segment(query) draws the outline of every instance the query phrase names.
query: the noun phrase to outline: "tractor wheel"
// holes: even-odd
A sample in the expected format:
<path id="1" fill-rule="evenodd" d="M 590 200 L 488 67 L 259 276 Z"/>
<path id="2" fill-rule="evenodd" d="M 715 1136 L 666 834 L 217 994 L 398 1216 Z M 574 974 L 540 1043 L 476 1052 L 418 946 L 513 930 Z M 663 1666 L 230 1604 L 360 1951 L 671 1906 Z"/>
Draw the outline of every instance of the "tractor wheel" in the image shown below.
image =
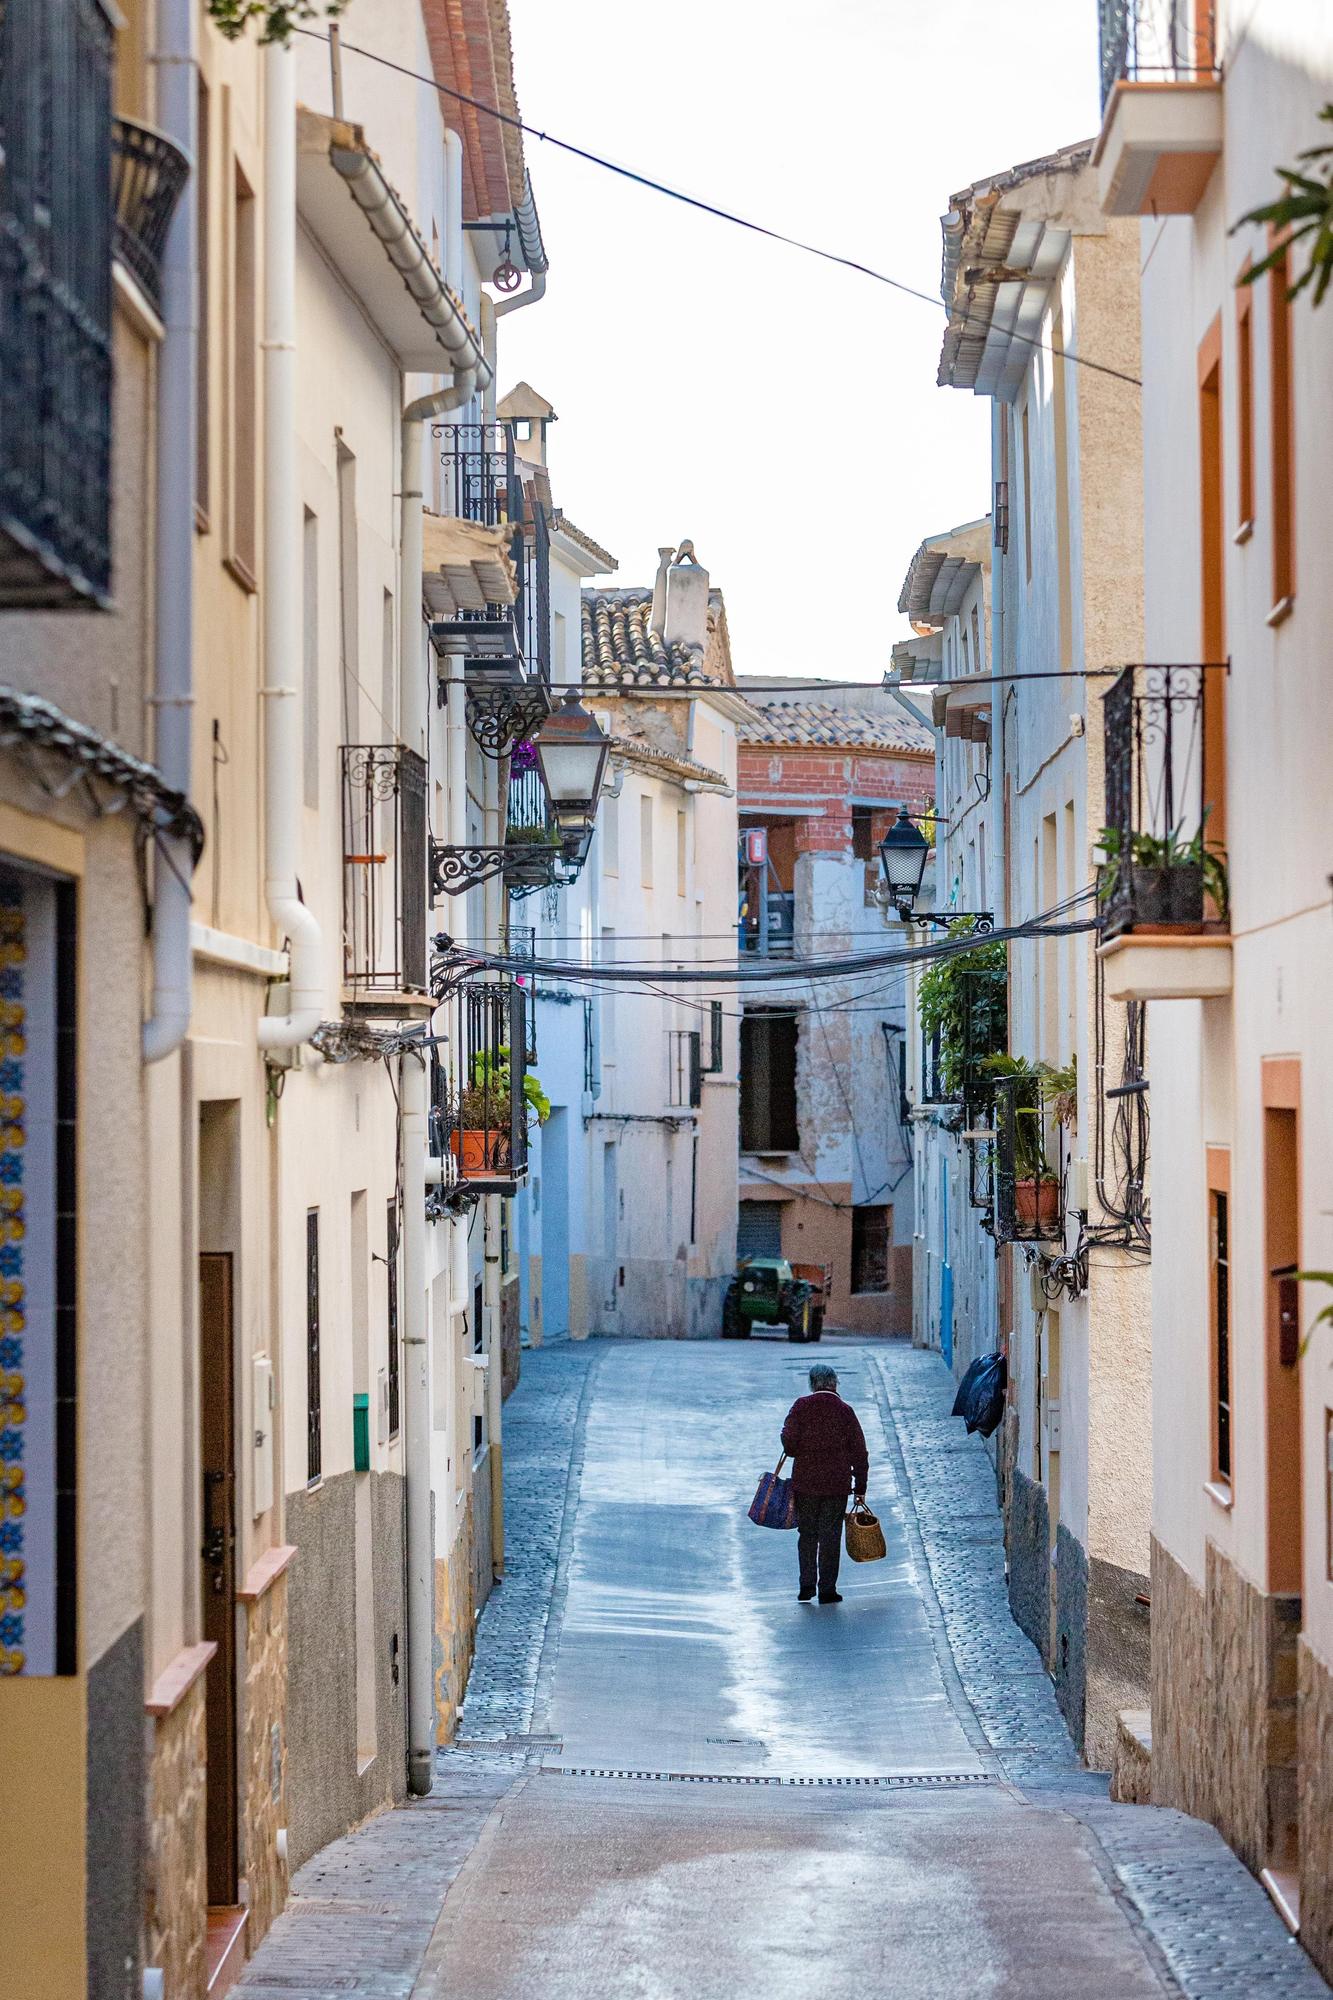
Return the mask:
<path id="1" fill-rule="evenodd" d="M 724 1302 L 721 1333 L 722 1339 L 735 1339 L 744 1337 L 748 1331 L 741 1323 L 738 1302 L 734 1287 L 727 1292 Z"/>
<path id="2" fill-rule="evenodd" d="M 810 1332 L 811 1311 L 809 1298 L 805 1297 L 791 1308 L 791 1314 L 788 1324 L 788 1337 L 790 1342 L 803 1343 L 811 1337 Z"/>
<path id="3" fill-rule="evenodd" d="M 822 1308 L 817 1308 L 812 1312 L 808 1337 L 811 1342 L 819 1342 L 822 1336 L 824 1321 L 824 1313 Z"/>

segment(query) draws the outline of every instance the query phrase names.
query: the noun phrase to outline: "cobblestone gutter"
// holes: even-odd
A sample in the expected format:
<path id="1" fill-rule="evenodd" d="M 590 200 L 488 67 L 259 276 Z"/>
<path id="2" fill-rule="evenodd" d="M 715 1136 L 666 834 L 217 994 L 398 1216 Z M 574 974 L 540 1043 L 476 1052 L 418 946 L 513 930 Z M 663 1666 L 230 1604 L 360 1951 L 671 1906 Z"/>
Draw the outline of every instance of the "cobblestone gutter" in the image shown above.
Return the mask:
<path id="1" fill-rule="evenodd" d="M 1260 1994 L 1312 2000 L 1329 1990 L 1311 1962 L 1285 1931 L 1264 1891 L 1211 1825 L 1170 1809 L 1122 1807 L 1111 1803 L 1105 1777 L 1081 1769 L 1038 1653 L 1010 1617 L 1003 1565 L 1003 1533 L 995 1497 L 994 1471 L 979 1439 L 968 1439 L 961 1421 L 948 1415 L 957 1386 L 938 1354 L 897 1344 L 875 1351 L 889 1433 L 902 1459 L 904 1504 L 915 1514 L 923 1560 L 957 1672 L 960 1691 L 1004 1771 L 1031 1804 L 1066 1811 L 1094 1834 L 1105 1859 L 1107 1878 L 1123 1897 L 1182 1993 L 1194 2000 L 1249 2000 Z"/>

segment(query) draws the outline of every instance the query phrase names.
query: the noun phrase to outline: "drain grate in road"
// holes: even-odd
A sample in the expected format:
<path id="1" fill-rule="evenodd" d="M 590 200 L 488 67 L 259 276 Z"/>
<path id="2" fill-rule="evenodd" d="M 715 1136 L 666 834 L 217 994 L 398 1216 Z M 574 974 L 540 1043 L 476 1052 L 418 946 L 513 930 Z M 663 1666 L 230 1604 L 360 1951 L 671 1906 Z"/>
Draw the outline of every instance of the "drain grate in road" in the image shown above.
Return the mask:
<path id="1" fill-rule="evenodd" d="M 698 1773 L 611 1767 L 572 1767 L 544 1765 L 541 1774 L 549 1776 L 673 1783 L 801 1788 L 941 1789 L 996 1785 L 998 1779 L 991 1773 L 901 1773 L 865 1776 L 788 1776 L 764 1774 Z"/>

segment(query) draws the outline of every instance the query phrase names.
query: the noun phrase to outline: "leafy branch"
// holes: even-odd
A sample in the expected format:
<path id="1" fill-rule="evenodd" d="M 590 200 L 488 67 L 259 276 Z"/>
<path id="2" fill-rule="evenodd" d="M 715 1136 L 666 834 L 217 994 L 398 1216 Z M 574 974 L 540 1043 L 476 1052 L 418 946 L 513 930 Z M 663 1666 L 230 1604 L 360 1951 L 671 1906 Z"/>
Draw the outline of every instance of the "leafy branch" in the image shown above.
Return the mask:
<path id="1" fill-rule="evenodd" d="M 349 0 L 206 0 L 207 13 L 221 34 L 228 40 L 239 39 L 253 20 L 260 23 L 259 42 L 287 44 L 298 23 L 318 19 L 336 20 L 344 10 Z"/>
<path id="2" fill-rule="evenodd" d="M 1240 218 L 1231 231 L 1232 235 L 1246 224 L 1266 224 L 1283 234 L 1280 240 L 1261 261 L 1244 272 L 1238 282 L 1251 285 L 1263 275 L 1282 266 L 1292 245 L 1309 237 L 1309 263 L 1299 278 L 1289 286 L 1287 296 L 1292 299 L 1313 282 L 1313 305 L 1320 306 L 1333 279 L 1333 143 L 1305 149 L 1297 158 L 1311 167 L 1316 162 L 1324 163 L 1311 173 L 1281 166 L 1275 170 L 1286 186 L 1286 192 L 1271 203 L 1256 208 Z M 1333 125 L 1333 103 L 1326 103 L 1319 113 L 1320 121 Z"/>

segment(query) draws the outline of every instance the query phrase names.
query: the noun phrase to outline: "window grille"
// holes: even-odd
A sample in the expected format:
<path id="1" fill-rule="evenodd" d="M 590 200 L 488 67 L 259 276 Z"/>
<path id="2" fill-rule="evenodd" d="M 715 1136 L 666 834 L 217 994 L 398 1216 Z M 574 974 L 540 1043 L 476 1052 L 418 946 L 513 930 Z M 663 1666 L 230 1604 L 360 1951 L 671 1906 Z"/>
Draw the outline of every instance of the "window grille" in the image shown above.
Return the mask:
<path id="1" fill-rule="evenodd" d="M 668 1102 L 671 1107 L 698 1108 L 702 1101 L 701 1033 L 693 1030 L 670 1030 L 668 1034 Z"/>

